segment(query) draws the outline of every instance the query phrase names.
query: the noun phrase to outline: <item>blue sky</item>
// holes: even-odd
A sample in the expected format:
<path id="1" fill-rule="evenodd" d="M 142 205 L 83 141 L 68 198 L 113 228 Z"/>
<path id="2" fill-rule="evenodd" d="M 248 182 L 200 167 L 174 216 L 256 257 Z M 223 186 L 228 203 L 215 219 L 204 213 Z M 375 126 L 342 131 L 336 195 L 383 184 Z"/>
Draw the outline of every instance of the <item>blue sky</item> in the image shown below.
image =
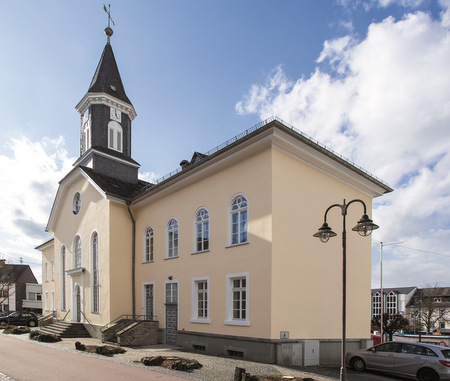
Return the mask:
<path id="1" fill-rule="evenodd" d="M 448 271 L 450 264 L 450 193 L 450 156 L 450 19 L 450 0 L 308 0 L 229 0 L 225 1 L 197 0 L 128 0 L 111 2 L 111 14 L 115 24 L 111 42 L 126 91 L 138 114 L 133 123 L 133 158 L 141 164 L 141 177 L 150 180 L 166 175 L 196 151 L 205 152 L 270 116 L 277 116 L 386 181 L 396 191 L 374 201 L 373 220 L 382 227 L 373 236 L 373 287 L 379 287 L 379 242 L 404 243 L 384 247 L 383 282 L 384 287 L 435 284 L 450 286 Z M 103 31 L 108 22 L 102 1 L 19 1 L 0 3 L 0 105 L 2 126 L 0 130 L 0 203 L 0 253 L 12 263 L 29 263 L 40 280 L 40 255 L 33 248 L 47 238 L 44 230 L 59 180 L 68 172 L 79 154 L 79 118 L 75 107 L 87 91 L 106 41 Z"/>

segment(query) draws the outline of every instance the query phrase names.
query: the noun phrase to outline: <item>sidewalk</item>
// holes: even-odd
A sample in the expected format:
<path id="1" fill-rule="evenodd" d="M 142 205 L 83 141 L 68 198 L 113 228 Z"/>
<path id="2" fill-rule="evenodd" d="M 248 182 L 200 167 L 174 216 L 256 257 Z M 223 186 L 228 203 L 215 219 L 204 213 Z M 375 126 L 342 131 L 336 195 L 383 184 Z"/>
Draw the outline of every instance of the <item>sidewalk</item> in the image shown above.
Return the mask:
<path id="1" fill-rule="evenodd" d="M 159 355 L 164 356 L 174 356 L 195 359 L 201 363 L 204 367 L 189 372 L 176 371 L 158 367 L 152 367 L 151 370 L 164 374 L 192 380 L 203 381 L 229 381 L 233 380 L 235 368 L 237 367 L 244 368 L 246 372 L 255 375 L 289 376 L 294 377 L 308 378 L 317 381 L 327 381 L 339 379 L 333 376 L 336 371 L 333 369 L 328 372 L 320 367 L 313 367 L 311 372 L 307 371 L 311 368 L 289 368 L 275 365 L 222 357 L 211 356 L 194 352 L 185 351 L 178 347 L 163 345 L 158 345 L 132 348 L 128 347 L 123 347 L 127 352 L 109 357 L 79 351 L 75 349 L 75 342 L 78 341 L 86 345 L 104 345 L 100 340 L 91 338 L 73 339 L 64 339 L 60 342 L 54 343 L 43 343 L 35 341 L 29 339 L 28 334 L 23 335 L 8 335 L 16 338 L 20 340 L 25 340 L 38 345 L 46 346 L 65 351 L 75 352 L 81 355 L 99 357 L 107 360 L 139 367 L 146 367 L 139 361 L 144 357 Z M 11 381 L 7 378 L 2 379 L 0 372 L 0 381 L 6 380 Z M 324 372 L 326 375 L 319 374 Z"/>

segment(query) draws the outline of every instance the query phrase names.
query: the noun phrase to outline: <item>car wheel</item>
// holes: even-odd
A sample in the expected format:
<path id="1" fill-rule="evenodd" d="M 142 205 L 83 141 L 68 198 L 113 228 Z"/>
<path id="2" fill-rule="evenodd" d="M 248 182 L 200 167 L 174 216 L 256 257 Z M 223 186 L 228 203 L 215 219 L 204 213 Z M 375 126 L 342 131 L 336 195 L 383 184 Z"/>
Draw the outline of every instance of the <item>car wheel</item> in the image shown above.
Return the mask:
<path id="1" fill-rule="evenodd" d="M 357 357 L 353 359 L 352 359 L 350 363 L 350 365 L 354 370 L 359 371 L 363 371 L 366 369 L 366 365 L 363 359 Z"/>
<path id="2" fill-rule="evenodd" d="M 28 324 L 30 327 L 35 327 L 36 326 L 36 322 L 34 320 L 30 320 Z"/>
<path id="3" fill-rule="evenodd" d="M 423 369 L 418 372 L 417 377 L 419 380 L 420 381 L 439 381 L 439 376 L 434 370 L 430 369 L 426 368 L 428 369 Z"/>

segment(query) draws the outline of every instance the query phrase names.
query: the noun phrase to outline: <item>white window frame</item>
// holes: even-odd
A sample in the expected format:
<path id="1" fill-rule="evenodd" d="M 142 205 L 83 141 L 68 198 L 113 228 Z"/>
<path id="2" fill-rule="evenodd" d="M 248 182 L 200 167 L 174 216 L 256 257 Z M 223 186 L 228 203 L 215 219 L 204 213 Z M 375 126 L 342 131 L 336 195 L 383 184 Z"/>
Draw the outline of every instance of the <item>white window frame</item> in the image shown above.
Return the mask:
<path id="1" fill-rule="evenodd" d="M 392 291 L 390 291 L 389 294 L 386 295 L 386 302 L 385 304 L 386 308 L 386 312 L 390 315 L 394 315 L 398 313 L 398 308 L 397 310 L 398 304 L 398 297 L 396 293 Z"/>
<path id="2" fill-rule="evenodd" d="M 179 258 L 179 224 L 177 218 L 171 217 L 168 221 L 166 225 L 166 259 Z M 172 221 L 176 223 L 176 227 L 171 228 Z"/>
<path id="3" fill-rule="evenodd" d="M 50 303 L 51 301 L 50 309 L 51 311 L 55 311 L 55 291 L 51 291 L 51 298 Z"/>
<path id="4" fill-rule="evenodd" d="M 60 252 L 60 287 L 61 301 L 60 299 L 61 307 L 60 305 L 61 311 L 66 311 L 67 306 L 66 293 L 66 288 L 67 284 L 66 279 L 66 265 L 67 253 L 65 245 L 61 245 Z"/>
<path id="5" fill-rule="evenodd" d="M 53 259 L 51 262 L 51 279 L 52 281 L 55 280 L 55 264 Z"/>
<path id="6" fill-rule="evenodd" d="M 227 234 L 228 246 L 236 246 L 250 243 L 249 242 L 249 204 L 248 197 L 244 194 L 240 193 L 233 196 L 230 201 L 228 205 L 228 225 Z M 237 235 L 237 239 L 235 242 L 234 239 L 235 234 L 233 230 L 236 223 L 232 220 L 234 215 L 238 216 L 237 228 L 238 228 Z M 245 200 L 246 205 L 235 210 L 233 209 L 236 202 L 240 200 Z M 244 226 L 242 229 L 242 217 L 244 212 L 246 217 L 245 219 Z M 241 235 L 245 232 L 245 239 L 241 239 Z"/>
<path id="7" fill-rule="evenodd" d="M 99 235 L 97 231 L 93 231 L 91 235 L 90 246 L 91 258 L 90 263 L 91 271 L 91 314 L 100 314 L 100 267 L 99 269 L 100 261 L 100 248 Z M 96 247 L 94 247 L 94 239 L 96 236 Z M 95 299 L 97 301 L 95 304 Z"/>
<path id="8" fill-rule="evenodd" d="M 108 148 L 112 149 L 119 152 L 123 152 L 123 130 L 121 126 L 118 122 L 114 121 L 110 121 L 108 124 Z"/>
<path id="9" fill-rule="evenodd" d="M 47 312 L 49 309 L 49 293 L 47 290 L 45 293 L 45 303 L 44 307 Z"/>
<path id="10" fill-rule="evenodd" d="M 381 304 L 382 306 L 381 299 L 381 293 L 379 292 L 377 292 L 372 295 L 372 317 L 379 316 L 381 313 Z"/>
<path id="11" fill-rule="evenodd" d="M 210 214 L 207 208 L 201 207 L 195 212 L 193 220 L 193 252 L 198 253 L 205 252 L 210 250 Z M 198 237 L 200 233 L 201 246 L 199 250 L 198 243 Z M 206 224 L 206 229 L 204 228 Z"/>
<path id="12" fill-rule="evenodd" d="M 192 311 L 192 317 L 190 321 L 194 323 L 210 323 L 210 279 L 208 275 L 204 277 L 196 277 L 192 278 L 192 299 L 191 297 L 192 305 L 191 307 Z M 206 294 L 206 316 L 199 316 L 198 312 L 199 310 L 199 294 Z M 199 291 L 198 286 L 201 283 L 206 283 L 207 287 L 206 290 Z"/>
<path id="13" fill-rule="evenodd" d="M 73 268 L 81 268 L 82 266 L 82 243 L 81 238 L 79 234 L 78 234 L 74 236 L 73 245 Z M 79 239 L 79 252 L 78 250 L 77 243 Z"/>
<path id="14" fill-rule="evenodd" d="M 229 325 L 250 326 L 249 307 L 250 291 L 249 276 L 249 272 L 241 272 L 243 273 L 226 274 L 226 319 L 223 324 Z M 234 280 L 238 280 L 239 279 L 245 279 L 246 283 L 245 292 L 246 292 L 245 305 L 245 319 L 238 319 L 233 317 L 233 304 L 234 300 L 233 293 L 234 288 L 233 285 Z"/>
<path id="15" fill-rule="evenodd" d="M 44 266 L 45 270 L 44 268 L 45 276 L 45 281 L 48 281 L 48 262 L 46 262 Z"/>
<path id="16" fill-rule="evenodd" d="M 143 241 L 143 261 L 144 263 L 153 262 L 154 260 L 154 230 L 151 226 L 146 227 L 146 228 L 144 232 Z"/>

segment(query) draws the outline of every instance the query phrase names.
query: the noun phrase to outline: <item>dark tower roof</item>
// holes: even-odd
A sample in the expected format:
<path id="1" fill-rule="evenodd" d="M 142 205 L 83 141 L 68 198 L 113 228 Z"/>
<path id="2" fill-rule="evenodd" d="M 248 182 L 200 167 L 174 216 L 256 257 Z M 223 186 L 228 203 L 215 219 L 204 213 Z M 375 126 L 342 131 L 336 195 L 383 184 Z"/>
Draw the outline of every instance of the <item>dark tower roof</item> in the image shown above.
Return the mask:
<path id="1" fill-rule="evenodd" d="M 108 41 L 104 49 L 100 60 L 89 88 L 88 93 L 100 93 L 102 92 L 110 95 L 131 105 L 131 103 L 125 92 L 110 42 Z"/>

